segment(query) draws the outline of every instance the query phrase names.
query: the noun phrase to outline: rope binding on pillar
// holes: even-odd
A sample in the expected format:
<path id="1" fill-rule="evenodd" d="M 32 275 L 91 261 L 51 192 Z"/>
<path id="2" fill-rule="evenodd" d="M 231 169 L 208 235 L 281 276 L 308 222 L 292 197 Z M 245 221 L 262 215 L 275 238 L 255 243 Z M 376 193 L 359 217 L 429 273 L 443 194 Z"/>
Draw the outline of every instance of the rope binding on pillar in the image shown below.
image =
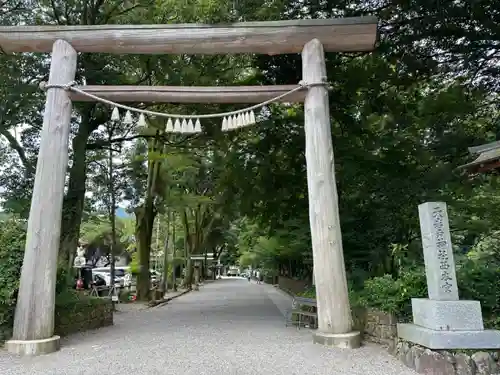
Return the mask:
<path id="1" fill-rule="evenodd" d="M 224 132 L 234 130 L 256 124 L 258 120 L 255 114 L 254 110 L 258 109 L 277 101 L 298 91 L 318 86 L 330 86 L 325 78 L 322 82 L 314 83 L 307 83 L 301 80 L 296 87 L 284 93 L 265 101 L 249 107 L 234 111 L 210 114 L 190 115 L 172 114 L 136 108 L 121 104 L 89 93 L 76 86 L 76 82 L 70 82 L 66 84 L 48 84 L 44 82 L 40 83 L 40 88 L 45 91 L 52 88 L 63 89 L 67 91 L 72 91 L 101 103 L 108 105 L 112 107 L 111 121 L 122 121 L 119 109 L 126 110 L 125 114 L 123 118 L 123 123 L 130 125 L 134 123 L 134 118 L 133 113 L 138 115 L 137 127 L 147 127 L 147 116 L 152 117 L 168 118 L 165 131 L 169 133 L 182 133 L 186 134 L 201 133 L 202 129 L 200 119 L 217 118 L 222 118 L 221 129 Z"/>

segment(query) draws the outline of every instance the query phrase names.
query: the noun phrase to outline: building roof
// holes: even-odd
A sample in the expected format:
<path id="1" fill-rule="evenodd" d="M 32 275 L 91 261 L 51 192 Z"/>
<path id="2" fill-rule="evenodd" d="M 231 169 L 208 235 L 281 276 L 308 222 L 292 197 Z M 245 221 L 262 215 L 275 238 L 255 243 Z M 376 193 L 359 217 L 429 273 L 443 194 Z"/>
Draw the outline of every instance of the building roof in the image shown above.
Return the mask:
<path id="1" fill-rule="evenodd" d="M 479 154 L 475 160 L 459 167 L 459 169 L 467 169 L 472 172 L 480 173 L 500 168 L 500 141 L 494 142 L 482 145 L 471 147 L 468 149 L 471 154 Z"/>

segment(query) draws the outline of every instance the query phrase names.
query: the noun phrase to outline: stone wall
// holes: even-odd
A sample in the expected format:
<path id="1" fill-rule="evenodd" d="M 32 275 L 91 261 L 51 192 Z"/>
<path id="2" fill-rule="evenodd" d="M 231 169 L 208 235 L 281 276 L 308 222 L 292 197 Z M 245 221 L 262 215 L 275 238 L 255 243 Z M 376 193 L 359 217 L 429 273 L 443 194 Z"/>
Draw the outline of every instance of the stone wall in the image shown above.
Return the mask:
<path id="1" fill-rule="evenodd" d="M 419 373 L 424 374 L 461 375 L 489 375 L 500 374 L 499 351 L 458 351 L 454 352 L 441 350 L 431 350 L 421 346 L 401 340 L 398 340 L 392 353 L 402 361 L 405 365 Z"/>
<path id="2" fill-rule="evenodd" d="M 363 340 L 378 343 L 384 345 L 392 345 L 396 336 L 397 338 L 397 319 L 393 314 L 382 312 L 374 309 L 356 308 L 352 310 L 353 324 L 353 328 L 363 333 Z"/>
<path id="3" fill-rule="evenodd" d="M 54 330 L 56 335 L 65 336 L 73 333 L 85 331 L 106 326 L 113 325 L 113 314 L 111 301 L 109 299 L 97 298 L 86 298 L 79 299 L 72 299 L 64 301 L 56 301 L 55 322 Z M 13 317 L 15 305 L 11 306 L 0 306 L 0 346 L 7 340 L 12 337 L 12 333 Z"/>
<path id="4" fill-rule="evenodd" d="M 364 341 L 374 342 L 387 346 L 389 351 L 410 368 L 421 374 L 458 375 L 500 375 L 500 351 L 474 351 L 470 350 L 456 351 L 431 350 L 421 346 L 397 339 L 397 319 L 394 315 L 371 309 L 363 309 L 353 309 L 353 328 L 362 332 Z"/>
<path id="5" fill-rule="evenodd" d="M 56 304 L 55 319 L 55 335 L 65 336 L 77 332 L 81 332 L 106 326 L 113 325 L 113 313 L 112 304 L 109 299 L 99 298 L 88 298 L 79 300 L 65 302 Z"/>
<path id="6" fill-rule="evenodd" d="M 306 281 L 301 280 L 297 280 L 282 276 L 278 276 L 278 284 L 280 288 L 295 295 L 302 292 L 309 286 L 311 286 L 311 284 Z"/>

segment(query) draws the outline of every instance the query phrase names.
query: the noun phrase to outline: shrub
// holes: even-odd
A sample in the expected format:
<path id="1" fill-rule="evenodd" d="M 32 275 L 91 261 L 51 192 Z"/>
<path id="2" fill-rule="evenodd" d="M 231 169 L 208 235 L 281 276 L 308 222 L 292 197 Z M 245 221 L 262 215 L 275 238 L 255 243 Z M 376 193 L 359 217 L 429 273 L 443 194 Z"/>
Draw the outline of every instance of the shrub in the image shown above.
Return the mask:
<path id="1" fill-rule="evenodd" d="M 411 319 L 411 298 L 427 298 L 427 290 L 425 272 L 423 267 L 402 272 L 397 280 L 388 275 L 372 278 L 365 281 L 363 290 L 358 293 L 350 293 L 354 304 L 358 303 L 362 306 L 376 308 L 382 311 L 393 313 L 397 315 L 399 319 L 406 321 Z M 500 312 L 500 267 L 494 262 L 485 259 L 481 260 L 467 260 L 457 265 L 457 279 L 460 298 L 467 300 L 480 300 L 486 326 L 493 327 L 500 327 L 500 319 L 496 318 Z"/>
<path id="2" fill-rule="evenodd" d="M 84 295 L 73 290 L 67 290 L 56 297 L 54 323 L 54 333 L 63 336 L 74 333 L 86 331 L 86 330 L 112 324 L 112 318 L 108 319 L 112 309 L 112 305 L 110 299 L 93 297 Z"/>
<path id="3" fill-rule="evenodd" d="M 420 268 L 402 272 L 397 280 L 388 275 L 372 278 L 365 281 L 364 288 L 357 296 L 360 303 L 366 307 L 371 307 L 395 314 L 402 320 L 408 320 L 411 316 L 411 298 L 427 298 L 427 286 L 424 269 Z M 461 299 L 476 300 L 480 301 L 485 321 L 488 326 L 497 326 L 498 322 L 494 317 L 500 314 L 500 268 L 493 262 L 485 260 L 478 261 L 468 260 L 457 266 L 457 279 L 460 297 Z"/>
<path id="4" fill-rule="evenodd" d="M 357 305 L 374 308 L 383 311 L 395 314 L 402 320 L 407 320 L 411 318 L 411 298 L 425 298 L 427 292 L 425 276 L 423 269 L 413 269 L 401 273 L 399 278 L 395 279 L 389 275 L 369 279 L 365 281 L 363 290 L 356 293 L 352 293 L 352 297 L 356 302 Z"/>
<path id="5" fill-rule="evenodd" d="M 72 290 L 66 289 L 65 291 L 57 295 L 56 294 L 56 298 L 55 305 L 57 310 L 63 310 L 74 309 L 75 306 L 80 305 L 85 305 L 92 306 L 96 305 L 109 303 L 108 299 L 90 296 L 80 293 L 75 290 L 71 289 Z"/>
<path id="6" fill-rule="evenodd" d="M 361 307 L 372 308 L 395 314 L 402 321 L 411 321 L 411 298 L 427 298 L 427 291 L 425 271 L 422 267 L 402 271 L 397 279 L 389 275 L 366 279 L 362 290 L 350 290 L 350 299 L 352 308 Z M 465 260 L 457 265 L 457 276 L 460 298 L 467 300 L 479 300 L 481 303 L 485 324 L 489 328 L 500 328 L 500 278 L 500 266 L 491 260 L 483 259 L 481 260 Z M 315 298 L 315 292 L 314 287 L 300 294 L 306 297 Z"/>
<path id="7" fill-rule="evenodd" d="M 472 300 L 480 300 L 484 317 L 492 317 L 500 315 L 500 268 L 497 263 L 486 259 L 476 261 L 467 260 L 457 268 L 457 278 L 461 299 Z"/>
<path id="8" fill-rule="evenodd" d="M 1 222 L 0 229 L 0 342 L 10 337 L 12 326 L 21 270 L 24 254 L 24 248 L 26 235 L 25 226 L 23 222 L 12 219 Z"/>
<path id="9" fill-rule="evenodd" d="M 26 236 L 26 226 L 24 222 L 16 219 L 12 219 L 1 222 L 0 229 L 0 343 L 11 337 L 18 290 L 21 273 L 21 269 L 23 261 Z M 66 270 L 60 268 L 57 273 L 56 290 L 56 302 L 75 298 L 75 293 L 67 288 Z"/>
<path id="10" fill-rule="evenodd" d="M 426 293 L 426 287 L 425 274 L 423 269 L 415 269 L 401 273 L 400 278 L 396 279 L 389 275 L 380 277 L 376 277 L 365 280 L 363 289 L 359 290 L 354 290 L 353 286 L 350 287 L 349 295 L 352 308 L 365 307 L 373 308 L 378 310 L 395 314 L 402 320 L 408 320 L 411 316 L 411 298 L 425 297 Z M 310 298 L 315 298 L 315 289 L 312 288 L 299 295 Z"/>

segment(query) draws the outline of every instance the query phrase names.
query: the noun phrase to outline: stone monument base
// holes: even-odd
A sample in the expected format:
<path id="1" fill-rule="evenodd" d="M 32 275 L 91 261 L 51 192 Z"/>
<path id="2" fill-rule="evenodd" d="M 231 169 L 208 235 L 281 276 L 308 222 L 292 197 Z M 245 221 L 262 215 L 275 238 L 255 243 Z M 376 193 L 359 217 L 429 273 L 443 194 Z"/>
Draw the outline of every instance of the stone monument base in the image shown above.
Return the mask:
<path id="1" fill-rule="evenodd" d="M 19 355 L 26 356 L 33 356 L 52 353 L 58 351 L 60 347 L 60 336 L 53 336 L 47 339 L 31 340 L 10 340 L 5 343 L 5 347 L 8 352 Z"/>
<path id="2" fill-rule="evenodd" d="M 481 305 L 479 301 L 466 300 L 448 301 L 441 301 L 419 298 L 412 298 L 412 307 L 413 323 L 420 326 L 433 330 L 444 331 L 479 331 L 484 330 L 483 320 L 482 316 Z"/>
<path id="3" fill-rule="evenodd" d="M 432 349 L 500 349 L 500 331 L 496 330 L 454 331 L 433 330 L 413 324 L 397 324 L 398 337 L 402 339 Z"/>
<path id="4" fill-rule="evenodd" d="M 332 347 L 348 349 L 355 349 L 361 347 L 361 339 L 360 332 L 355 331 L 347 333 L 342 334 L 338 334 L 321 332 L 318 331 L 313 333 L 313 343 L 327 346 Z"/>

